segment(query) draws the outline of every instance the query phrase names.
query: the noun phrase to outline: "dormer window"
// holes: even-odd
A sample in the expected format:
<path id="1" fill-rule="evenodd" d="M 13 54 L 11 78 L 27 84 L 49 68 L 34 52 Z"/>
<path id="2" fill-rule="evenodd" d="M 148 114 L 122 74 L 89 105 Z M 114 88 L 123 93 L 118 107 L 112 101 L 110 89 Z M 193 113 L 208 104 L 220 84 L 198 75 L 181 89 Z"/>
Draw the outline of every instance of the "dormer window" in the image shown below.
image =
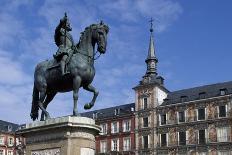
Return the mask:
<path id="1" fill-rule="evenodd" d="M 185 102 L 189 99 L 188 98 L 187 96 L 181 96 L 180 99 L 181 97 L 181 102 Z"/>
<path id="2" fill-rule="evenodd" d="M 206 97 L 206 93 L 205 92 L 201 92 L 200 94 L 199 92 L 199 99 L 205 99 Z"/>
<path id="3" fill-rule="evenodd" d="M 12 126 L 10 125 L 8 125 L 8 132 L 11 132 L 12 130 Z"/>
<path id="4" fill-rule="evenodd" d="M 227 90 L 224 88 L 225 89 L 220 89 L 220 95 L 223 95 L 221 96 L 226 95 L 226 92 Z"/>
<path id="5" fill-rule="evenodd" d="M 114 112 L 115 115 L 119 115 L 120 113 L 120 109 L 115 109 Z"/>

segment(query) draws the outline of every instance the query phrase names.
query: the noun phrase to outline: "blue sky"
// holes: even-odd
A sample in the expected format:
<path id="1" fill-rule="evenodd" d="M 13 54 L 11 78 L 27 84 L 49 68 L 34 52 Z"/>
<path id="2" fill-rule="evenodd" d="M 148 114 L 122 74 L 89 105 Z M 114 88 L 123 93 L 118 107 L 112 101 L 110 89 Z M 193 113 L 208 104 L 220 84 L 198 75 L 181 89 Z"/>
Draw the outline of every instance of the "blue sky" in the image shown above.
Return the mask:
<path id="1" fill-rule="evenodd" d="M 76 43 L 79 39 L 80 33 L 87 26 L 102 20 L 109 25 L 110 29 L 108 37 L 108 45 L 106 54 L 96 61 L 96 75 L 93 83 L 100 92 L 94 109 L 98 109 L 127 103 L 134 102 L 134 91 L 131 89 L 138 84 L 145 72 L 146 68 L 144 61 L 147 55 L 149 36 L 149 19 L 152 17 L 156 19 L 155 26 L 155 42 L 156 54 L 159 60 L 158 67 L 158 73 L 165 78 L 165 87 L 171 91 L 208 84 L 227 81 L 231 81 L 232 73 L 230 70 L 232 51 L 232 12 L 231 8 L 232 4 L 230 0 L 219 1 L 213 0 L 193 0 L 189 1 L 183 0 L 176 1 L 168 0 L 99 0 L 92 1 L 88 0 L 43 0 L 39 1 L 25 0 L 4 0 L 0 2 L 1 7 L 0 14 L 0 66 L 0 102 L 1 106 L 0 113 L 0 119 L 17 123 L 21 123 L 30 122 L 30 118 L 31 100 L 34 68 L 37 63 L 43 60 L 50 58 L 57 49 L 53 39 L 55 27 L 66 10 L 73 28 L 72 34 Z M 48 110 L 52 117 L 67 115 L 71 114 L 73 105 L 72 98 L 72 92 L 64 94 L 58 94 L 48 107 Z M 78 107 L 79 111 L 83 112 L 83 105 L 92 98 L 92 94 L 81 89 Z"/>

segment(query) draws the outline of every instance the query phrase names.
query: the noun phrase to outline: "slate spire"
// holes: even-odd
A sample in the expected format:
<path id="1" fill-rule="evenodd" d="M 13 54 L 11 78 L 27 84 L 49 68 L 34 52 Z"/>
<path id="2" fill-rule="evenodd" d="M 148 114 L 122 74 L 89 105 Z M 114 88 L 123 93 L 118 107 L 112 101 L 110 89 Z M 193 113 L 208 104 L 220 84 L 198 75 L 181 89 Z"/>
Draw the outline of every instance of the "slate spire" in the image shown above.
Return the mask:
<path id="1" fill-rule="evenodd" d="M 147 65 L 147 68 L 146 75 L 148 75 L 152 74 L 156 76 L 157 74 L 157 67 L 158 59 L 156 58 L 155 51 L 154 41 L 153 32 L 153 21 L 154 21 L 151 17 L 151 20 L 149 22 L 151 23 L 150 32 L 150 39 L 148 51 L 148 55 L 146 60 L 145 61 Z"/>
<path id="2" fill-rule="evenodd" d="M 153 21 L 154 21 L 151 17 L 151 20 L 149 22 L 151 23 L 150 32 L 150 39 L 149 44 L 148 53 L 147 57 L 145 61 L 147 66 L 147 69 L 145 75 L 143 77 L 142 81 L 140 81 L 140 84 L 150 84 L 155 83 L 161 85 L 165 84 L 164 83 L 164 78 L 162 76 L 158 76 L 157 70 L 157 66 L 158 60 L 155 54 L 155 48 L 153 32 Z"/>

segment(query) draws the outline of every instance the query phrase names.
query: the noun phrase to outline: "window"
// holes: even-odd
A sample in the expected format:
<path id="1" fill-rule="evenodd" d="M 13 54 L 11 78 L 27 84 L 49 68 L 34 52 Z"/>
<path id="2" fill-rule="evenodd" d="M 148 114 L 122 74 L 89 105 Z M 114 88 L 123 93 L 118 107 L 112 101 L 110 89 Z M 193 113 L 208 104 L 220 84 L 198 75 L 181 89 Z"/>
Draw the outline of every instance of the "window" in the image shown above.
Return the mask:
<path id="1" fill-rule="evenodd" d="M 199 142 L 198 140 L 199 144 L 205 144 L 205 130 L 199 130 L 199 136 L 198 134 Z"/>
<path id="2" fill-rule="evenodd" d="M 100 152 L 102 153 L 106 153 L 107 151 L 107 141 L 100 141 Z"/>
<path id="3" fill-rule="evenodd" d="M 13 155 L 13 151 L 12 150 L 8 150 L 8 154 L 6 155 Z"/>
<path id="4" fill-rule="evenodd" d="M 226 95 L 226 89 L 220 89 L 220 95 L 223 95 L 221 96 Z"/>
<path id="5" fill-rule="evenodd" d="M 118 133 L 119 129 L 118 131 L 118 122 L 113 122 L 111 126 L 111 133 Z"/>
<path id="6" fill-rule="evenodd" d="M 181 96 L 181 102 L 185 102 L 189 99 L 188 98 L 187 96 Z"/>
<path id="7" fill-rule="evenodd" d="M 101 131 L 102 135 L 106 135 L 107 133 L 107 124 L 105 123 L 100 125 L 101 127 Z"/>
<path id="8" fill-rule="evenodd" d="M 161 117 L 161 125 L 167 124 L 166 123 L 166 114 L 162 114 Z"/>
<path id="9" fill-rule="evenodd" d="M 185 111 L 180 111 L 178 114 L 179 118 L 179 122 L 185 122 Z"/>
<path id="10" fill-rule="evenodd" d="M 115 115 L 119 115 L 120 113 L 120 107 L 119 109 L 115 109 L 114 112 Z"/>
<path id="11" fill-rule="evenodd" d="M 167 146 L 167 143 L 166 134 L 161 134 L 161 148 L 163 146 Z"/>
<path id="12" fill-rule="evenodd" d="M 4 136 L 0 136 L 0 144 L 4 144 Z"/>
<path id="13" fill-rule="evenodd" d="M 143 137 L 143 148 L 146 149 L 148 148 L 148 135 L 144 136 Z"/>
<path id="14" fill-rule="evenodd" d="M 9 139 L 8 137 L 8 144 L 9 146 L 13 146 L 14 144 L 14 140 L 11 136 Z"/>
<path id="15" fill-rule="evenodd" d="M 128 138 L 124 138 L 123 143 L 123 150 L 125 151 L 129 151 L 131 146 L 131 142 L 130 137 L 126 137 Z"/>
<path id="16" fill-rule="evenodd" d="M 147 109 L 148 107 L 148 99 L 147 98 L 143 98 L 143 109 Z"/>
<path id="17" fill-rule="evenodd" d="M 198 120 L 205 120 L 205 108 L 200 108 L 202 109 L 198 109 Z"/>
<path id="18" fill-rule="evenodd" d="M 228 133 L 229 128 L 227 127 L 219 127 L 221 128 L 217 128 L 217 138 L 218 142 L 227 142 L 229 139 L 229 131 Z"/>
<path id="19" fill-rule="evenodd" d="M 130 125 L 131 126 L 130 120 L 124 120 L 123 123 L 123 132 L 127 132 L 130 131 L 130 127 L 131 129 Z"/>
<path id="20" fill-rule="evenodd" d="M 201 92 L 200 94 L 199 92 L 199 99 L 205 99 L 206 97 L 206 93 L 205 92 Z"/>
<path id="21" fill-rule="evenodd" d="M 143 120 L 143 127 L 148 127 L 148 117 L 144 117 Z"/>
<path id="22" fill-rule="evenodd" d="M 219 152 L 218 150 L 218 155 L 230 155 L 230 152 L 225 150 L 222 151 L 221 149 Z"/>
<path id="23" fill-rule="evenodd" d="M 186 132 L 179 132 L 179 145 L 186 145 Z"/>
<path id="24" fill-rule="evenodd" d="M 0 150 L 0 155 L 5 155 L 5 154 L 4 150 Z"/>
<path id="25" fill-rule="evenodd" d="M 226 117 L 226 105 L 219 106 L 219 110 L 218 108 L 219 112 L 219 117 Z"/>
<path id="26" fill-rule="evenodd" d="M 111 146 L 111 150 L 114 151 L 119 151 L 119 140 L 117 139 L 113 139 L 111 143 L 112 145 Z"/>

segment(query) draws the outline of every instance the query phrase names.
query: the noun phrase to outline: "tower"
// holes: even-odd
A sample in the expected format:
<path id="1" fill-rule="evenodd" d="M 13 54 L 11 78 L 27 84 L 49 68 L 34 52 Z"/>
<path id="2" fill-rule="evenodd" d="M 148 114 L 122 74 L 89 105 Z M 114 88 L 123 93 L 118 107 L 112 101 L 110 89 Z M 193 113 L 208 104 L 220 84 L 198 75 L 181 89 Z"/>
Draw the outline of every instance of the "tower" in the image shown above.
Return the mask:
<path id="1" fill-rule="evenodd" d="M 145 61 L 147 68 L 145 74 L 142 79 L 137 86 L 133 88 L 135 91 L 135 105 L 136 113 L 135 111 L 136 133 L 136 155 L 144 155 L 146 154 L 151 155 L 156 155 L 156 148 L 158 140 L 156 129 L 158 123 L 158 119 L 156 113 L 156 107 L 160 105 L 163 101 L 163 99 L 167 97 L 168 90 L 164 86 L 164 78 L 158 75 L 157 66 L 158 60 L 156 56 L 154 40 L 153 19 L 148 22 L 150 22 L 150 35 L 148 51 L 147 57 Z"/>

